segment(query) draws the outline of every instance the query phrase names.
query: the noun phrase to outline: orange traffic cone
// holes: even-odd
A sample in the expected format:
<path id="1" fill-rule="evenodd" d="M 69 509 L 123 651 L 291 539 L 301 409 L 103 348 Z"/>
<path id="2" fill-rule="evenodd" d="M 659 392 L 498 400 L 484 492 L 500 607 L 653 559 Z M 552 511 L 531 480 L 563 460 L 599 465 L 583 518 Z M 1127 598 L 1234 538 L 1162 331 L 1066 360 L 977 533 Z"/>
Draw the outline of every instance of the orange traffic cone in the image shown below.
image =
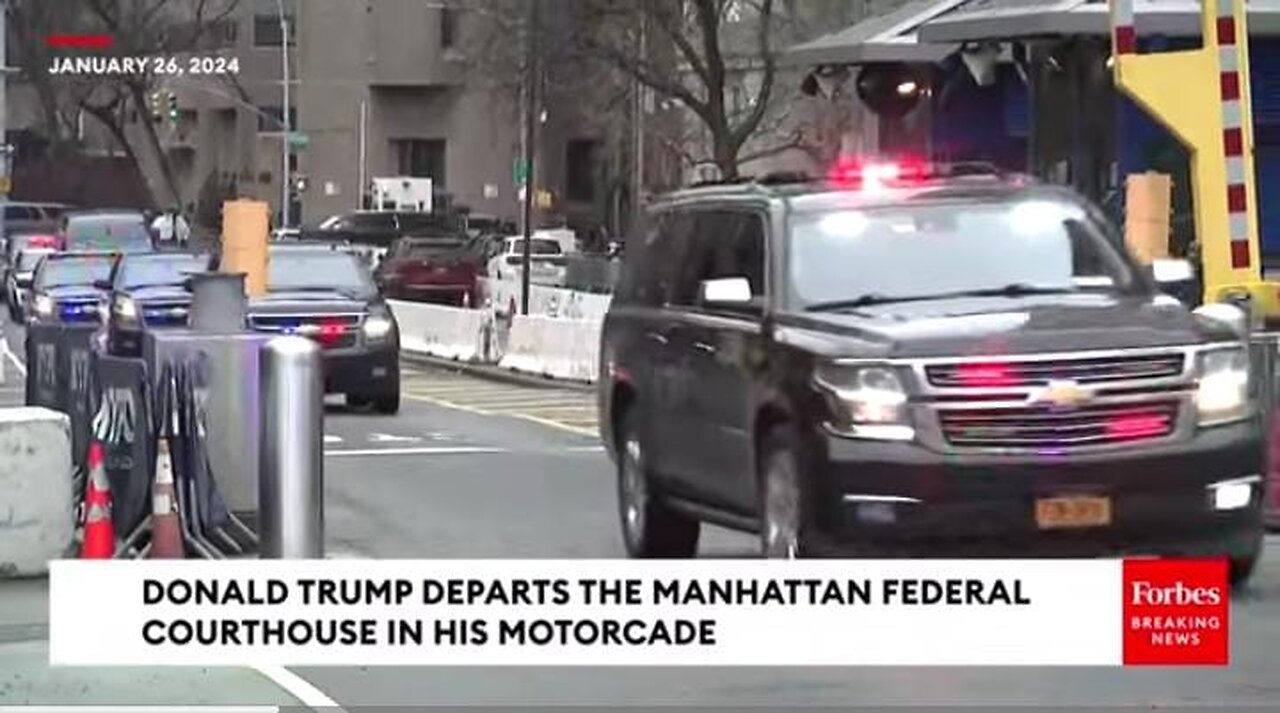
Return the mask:
<path id="1" fill-rule="evenodd" d="M 148 553 L 148 559 L 185 559 L 185 553 L 177 504 L 172 463 L 168 440 L 162 437 L 157 444 L 158 450 L 155 481 L 153 491 L 153 512 L 151 518 L 151 543 Z"/>
<path id="2" fill-rule="evenodd" d="M 84 501 L 85 517 L 81 555 L 81 559 L 113 559 L 115 550 L 115 536 L 111 513 L 112 503 L 109 483 L 105 472 L 103 448 L 99 442 L 95 441 L 90 444 L 88 455 L 89 477 Z"/>

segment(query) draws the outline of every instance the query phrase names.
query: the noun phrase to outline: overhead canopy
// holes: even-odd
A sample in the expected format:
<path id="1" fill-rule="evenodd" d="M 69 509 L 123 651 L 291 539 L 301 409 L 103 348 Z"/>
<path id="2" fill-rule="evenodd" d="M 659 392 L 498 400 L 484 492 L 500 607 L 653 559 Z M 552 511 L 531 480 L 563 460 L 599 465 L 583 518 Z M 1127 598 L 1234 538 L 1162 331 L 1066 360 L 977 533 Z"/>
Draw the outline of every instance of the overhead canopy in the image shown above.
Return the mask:
<path id="1" fill-rule="evenodd" d="M 919 30 L 920 41 L 927 43 L 958 43 L 976 41 L 1074 35 L 1108 35 L 1110 31 L 1109 3 L 1105 0 L 977 0 L 927 23 Z M 1160 34 L 1172 36 L 1197 36 L 1201 34 L 1201 4 L 1196 0 L 1133 0 L 1136 30 L 1141 34 Z M 1280 35 L 1280 0 L 1248 0 L 1250 34 Z"/>
<path id="2" fill-rule="evenodd" d="M 862 64 L 880 62 L 939 62 L 959 48 L 954 44 L 929 44 L 921 42 L 916 31 L 926 23 L 969 3 L 974 0 L 912 0 L 892 12 L 867 19 L 843 30 L 792 47 L 782 53 L 781 62 L 788 65 L 827 65 Z"/>

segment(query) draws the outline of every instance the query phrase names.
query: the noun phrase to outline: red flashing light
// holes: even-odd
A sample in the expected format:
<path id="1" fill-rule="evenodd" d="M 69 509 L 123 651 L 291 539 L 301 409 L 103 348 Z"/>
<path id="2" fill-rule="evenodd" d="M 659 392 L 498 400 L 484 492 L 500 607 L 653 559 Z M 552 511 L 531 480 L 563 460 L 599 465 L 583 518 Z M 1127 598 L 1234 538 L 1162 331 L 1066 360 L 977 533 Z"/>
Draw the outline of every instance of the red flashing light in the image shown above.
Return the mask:
<path id="1" fill-rule="evenodd" d="M 319 340 L 326 345 L 331 345 L 340 341 L 345 332 L 345 327 L 340 321 L 326 321 L 320 325 Z"/>
<path id="2" fill-rule="evenodd" d="M 1107 435 L 1112 438 L 1123 440 L 1148 438 L 1162 435 L 1167 432 L 1169 424 L 1167 416 L 1151 414 L 1126 414 L 1111 419 L 1106 426 Z"/>
<path id="3" fill-rule="evenodd" d="M 61 49 L 106 49 L 114 46 L 114 38 L 107 34 L 52 34 L 45 37 L 46 47 Z"/>
<path id="4" fill-rule="evenodd" d="M 968 364 L 960 367 L 957 372 L 957 377 L 965 387 L 974 388 L 984 388 L 1017 386 L 1020 382 L 1019 374 L 1010 366 L 1005 364 Z"/>
<path id="5" fill-rule="evenodd" d="M 42 248 L 59 249 L 60 240 L 54 236 L 41 235 L 31 237 L 28 241 L 28 246 L 32 248 Z"/>
<path id="6" fill-rule="evenodd" d="M 905 181 L 920 180 L 929 174 L 927 163 L 913 159 L 904 159 L 899 161 L 874 163 L 857 160 L 842 160 L 833 167 L 829 177 L 833 183 L 847 187 L 874 187 L 880 185 Z"/>

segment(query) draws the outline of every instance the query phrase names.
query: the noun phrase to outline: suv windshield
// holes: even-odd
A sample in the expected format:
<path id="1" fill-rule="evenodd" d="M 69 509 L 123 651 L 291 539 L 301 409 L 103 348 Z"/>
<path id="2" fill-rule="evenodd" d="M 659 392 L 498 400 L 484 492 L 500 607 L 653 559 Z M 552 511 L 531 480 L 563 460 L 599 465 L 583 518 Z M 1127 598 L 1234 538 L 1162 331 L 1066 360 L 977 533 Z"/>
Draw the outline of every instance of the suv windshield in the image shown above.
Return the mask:
<path id="1" fill-rule="evenodd" d="M 106 250 L 123 252 L 148 251 L 152 248 L 151 236 L 144 218 L 139 215 L 115 215 L 76 216 L 69 219 L 66 232 L 66 250 Z"/>
<path id="2" fill-rule="evenodd" d="M 1129 290 L 1136 284 L 1133 271 L 1081 207 L 1059 201 L 1036 200 L 1019 202 L 943 203 L 799 213 L 792 220 L 790 279 L 796 296 L 810 309 L 954 296 L 1009 295 L 1069 292 L 1092 289 Z"/>
<path id="3" fill-rule="evenodd" d="M 320 250 L 272 251 L 268 272 L 267 286 L 269 292 L 336 292 L 360 299 L 371 299 L 376 293 L 376 289 L 367 270 L 357 256 L 342 252 Z"/>
<path id="4" fill-rule="evenodd" d="M 52 251 L 24 251 L 20 253 L 17 263 L 15 267 L 18 273 L 34 271 L 41 260 L 48 255 L 52 254 Z"/>
<path id="5" fill-rule="evenodd" d="M 445 239 L 437 240 L 416 240 L 400 242 L 396 247 L 393 256 L 399 258 L 428 259 L 445 256 L 452 256 L 461 254 L 468 245 L 466 241 Z"/>
<path id="6" fill-rule="evenodd" d="M 112 266 L 112 258 L 100 256 L 86 256 L 82 257 L 51 259 L 44 262 L 39 272 L 38 287 L 44 289 L 72 286 L 90 286 L 97 282 L 109 279 Z"/>
<path id="7" fill-rule="evenodd" d="M 164 286 L 184 284 L 190 274 L 209 270 L 210 258 L 206 255 L 180 255 L 151 255 L 126 258 L 121 267 L 121 284 L 128 288 Z"/>

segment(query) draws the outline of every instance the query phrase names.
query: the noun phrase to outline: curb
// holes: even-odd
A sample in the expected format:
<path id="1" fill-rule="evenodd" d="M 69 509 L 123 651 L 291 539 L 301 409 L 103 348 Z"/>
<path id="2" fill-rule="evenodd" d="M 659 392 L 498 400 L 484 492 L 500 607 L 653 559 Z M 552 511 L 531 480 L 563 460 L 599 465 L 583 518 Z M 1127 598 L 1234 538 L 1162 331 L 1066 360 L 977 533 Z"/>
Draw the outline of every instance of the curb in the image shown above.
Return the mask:
<path id="1" fill-rule="evenodd" d="M 401 361 L 440 369 L 450 370 L 493 381 L 534 388 L 571 390 L 594 394 L 595 385 L 585 382 L 561 380 L 513 371 L 493 365 L 447 359 L 419 353 L 406 352 L 402 350 L 400 354 Z"/>

